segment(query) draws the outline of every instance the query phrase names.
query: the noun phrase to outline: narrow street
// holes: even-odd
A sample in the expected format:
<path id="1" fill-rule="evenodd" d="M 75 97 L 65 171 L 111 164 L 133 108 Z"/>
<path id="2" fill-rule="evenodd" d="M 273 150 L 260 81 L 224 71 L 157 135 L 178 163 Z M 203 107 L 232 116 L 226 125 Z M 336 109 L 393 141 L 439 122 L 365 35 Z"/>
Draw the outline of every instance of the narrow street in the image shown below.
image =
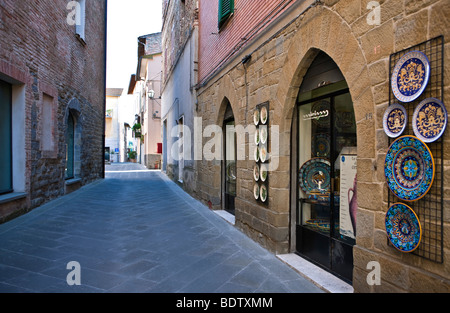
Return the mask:
<path id="1" fill-rule="evenodd" d="M 158 171 L 149 171 L 137 164 L 127 163 L 106 166 L 106 179 L 84 187 L 80 190 L 51 202 L 27 214 L 0 226 L 0 292 L 40 292 L 101 293 L 105 292 L 194 293 L 285 293 L 324 292 L 206 207 L 186 194 L 176 185 Z M 80 285 L 69 286 L 67 279 L 73 268 L 67 269 L 68 262 L 76 261 L 80 266 Z"/>

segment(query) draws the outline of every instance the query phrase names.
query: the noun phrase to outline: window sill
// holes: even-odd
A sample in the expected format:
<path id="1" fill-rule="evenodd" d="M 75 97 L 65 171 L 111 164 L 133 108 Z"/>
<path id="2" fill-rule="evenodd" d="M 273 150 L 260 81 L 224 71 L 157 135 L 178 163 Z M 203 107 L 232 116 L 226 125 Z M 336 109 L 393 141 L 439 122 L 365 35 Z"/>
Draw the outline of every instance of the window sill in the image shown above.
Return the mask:
<path id="1" fill-rule="evenodd" d="M 3 204 L 17 200 L 26 198 L 27 197 L 27 193 L 26 193 L 15 192 L 11 193 L 3 195 L 0 196 L 0 204 Z"/>
<path id="2" fill-rule="evenodd" d="M 70 179 L 66 180 L 65 184 L 67 185 L 65 186 L 75 185 L 73 184 L 79 183 L 81 182 L 81 178 L 73 178 L 75 179 Z"/>
<path id="3" fill-rule="evenodd" d="M 85 40 L 80 34 L 76 33 L 75 35 L 79 42 L 84 46 L 85 46 L 87 45 Z"/>

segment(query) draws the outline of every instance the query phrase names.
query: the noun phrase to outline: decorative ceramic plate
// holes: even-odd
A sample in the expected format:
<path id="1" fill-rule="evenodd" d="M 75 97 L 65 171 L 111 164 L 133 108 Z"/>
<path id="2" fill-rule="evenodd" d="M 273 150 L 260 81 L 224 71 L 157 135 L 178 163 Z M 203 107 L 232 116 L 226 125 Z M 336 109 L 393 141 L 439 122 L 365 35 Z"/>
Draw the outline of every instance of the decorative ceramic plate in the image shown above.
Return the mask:
<path id="1" fill-rule="evenodd" d="M 261 162 L 264 162 L 262 163 L 266 162 L 267 158 L 267 150 L 265 146 L 262 146 L 260 149 L 260 158 Z"/>
<path id="2" fill-rule="evenodd" d="M 330 102 L 326 100 L 322 100 L 317 102 L 313 105 L 311 109 L 311 113 L 312 113 L 318 116 L 318 117 L 313 119 L 313 123 L 320 127 L 327 128 L 331 127 L 330 126 Z"/>
<path id="3" fill-rule="evenodd" d="M 427 194 L 434 180 L 435 168 L 433 156 L 427 145 L 415 136 L 403 136 L 394 141 L 390 147 L 386 156 L 385 163 L 385 176 L 390 190 L 399 198 L 405 201 L 415 201 L 420 199 Z"/>
<path id="4" fill-rule="evenodd" d="M 254 160 L 257 162 L 259 162 L 260 158 L 260 154 L 259 149 L 258 147 L 255 147 L 254 156 Z"/>
<path id="5" fill-rule="evenodd" d="M 268 134 L 267 127 L 265 126 L 261 126 L 260 129 L 260 140 L 262 144 L 266 144 L 268 136 Z"/>
<path id="6" fill-rule="evenodd" d="M 411 102 L 419 97 L 427 86 L 430 74 L 430 64 L 426 55 L 419 51 L 411 51 L 400 58 L 394 68 L 391 80 L 392 89 L 395 96 L 399 101 L 406 102 Z"/>
<path id="7" fill-rule="evenodd" d="M 388 237 L 393 246 L 400 251 L 407 253 L 412 252 L 417 249 L 421 241 L 422 231 L 420 222 L 414 211 L 407 205 L 400 203 L 396 203 L 389 208 L 385 218 L 385 225 Z"/>
<path id="8" fill-rule="evenodd" d="M 260 130 L 257 128 L 255 132 L 255 144 L 258 145 L 259 145 L 261 139 L 260 136 Z"/>
<path id="9" fill-rule="evenodd" d="M 255 164 L 253 172 L 254 180 L 257 181 L 260 179 L 260 172 L 259 167 L 260 166 L 256 165 Z"/>
<path id="10" fill-rule="evenodd" d="M 259 185 L 256 183 L 254 186 L 254 191 L 253 189 L 254 194 L 254 198 L 257 200 L 259 197 L 260 190 L 259 189 Z"/>
<path id="11" fill-rule="evenodd" d="M 386 109 L 383 119 L 383 127 L 385 132 L 388 136 L 392 138 L 396 138 L 400 136 L 404 131 L 406 127 L 407 123 L 408 116 L 406 110 L 402 105 L 396 103 L 391 105 Z"/>
<path id="12" fill-rule="evenodd" d="M 260 169 L 260 178 L 262 182 L 265 182 L 267 180 L 268 176 L 268 168 L 267 164 L 261 164 Z"/>
<path id="13" fill-rule="evenodd" d="M 330 138 L 329 134 L 325 133 L 319 133 L 314 136 L 312 142 L 312 156 L 315 157 L 328 157 L 330 152 Z"/>
<path id="14" fill-rule="evenodd" d="M 266 108 L 265 106 L 261 108 L 260 118 L 261 124 L 266 124 L 268 119 L 268 115 L 267 106 Z"/>
<path id="15" fill-rule="evenodd" d="M 254 124 L 257 126 L 259 124 L 260 120 L 260 113 L 259 109 L 255 109 L 254 114 Z"/>
<path id="16" fill-rule="evenodd" d="M 447 111 L 445 106 L 440 100 L 433 98 L 428 98 L 421 102 L 416 108 L 413 115 L 413 121 L 412 121 L 414 133 L 417 137 L 426 143 L 430 143 L 435 141 L 439 139 L 445 131 L 446 127 L 447 127 L 448 117 Z"/>
<path id="17" fill-rule="evenodd" d="M 264 185 L 263 184 L 260 188 L 260 199 L 262 202 L 266 202 L 267 198 L 267 187 Z"/>
<path id="18" fill-rule="evenodd" d="M 330 163 L 327 159 L 321 158 L 313 158 L 304 163 L 300 169 L 299 174 L 299 180 L 301 189 L 306 193 L 309 194 L 313 192 L 324 192 L 329 191 L 330 187 L 330 169 L 331 171 Z"/>

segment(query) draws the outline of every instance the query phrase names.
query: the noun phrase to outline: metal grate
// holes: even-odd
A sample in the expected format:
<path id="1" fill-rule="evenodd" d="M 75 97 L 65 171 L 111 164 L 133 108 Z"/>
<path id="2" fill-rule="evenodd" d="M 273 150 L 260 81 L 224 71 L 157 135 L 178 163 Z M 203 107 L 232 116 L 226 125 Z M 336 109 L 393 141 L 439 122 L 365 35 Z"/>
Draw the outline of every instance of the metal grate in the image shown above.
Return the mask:
<path id="1" fill-rule="evenodd" d="M 444 191 L 443 168 L 444 164 L 443 159 L 444 144 L 442 136 L 439 140 L 432 143 L 427 144 L 433 155 L 435 163 L 435 176 L 433 184 L 427 195 L 418 201 L 407 203 L 416 213 L 420 221 L 422 229 L 422 237 L 420 245 L 412 254 L 439 263 L 443 263 L 443 209 L 444 205 L 443 198 Z M 430 63 L 430 77 L 427 87 L 419 98 L 409 103 L 400 102 L 393 94 L 391 83 L 390 84 L 389 104 L 400 103 L 405 107 L 408 113 L 408 123 L 407 127 L 402 135 L 414 135 L 411 121 L 416 107 L 423 100 L 431 97 L 439 99 L 444 103 L 443 77 L 444 61 L 443 49 L 444 41 L 443 35 L 401 51 L 395 53 L 390 56 L 390 79 L 396 64 L 403 55 L 411 51 L 420 51 L 426 54 Z M 389 196 L 389 208 L 393 203 L 398 202 L 398 198 L 388 188 Z M 395 140 L 390 139 L 390 144 Z"/>

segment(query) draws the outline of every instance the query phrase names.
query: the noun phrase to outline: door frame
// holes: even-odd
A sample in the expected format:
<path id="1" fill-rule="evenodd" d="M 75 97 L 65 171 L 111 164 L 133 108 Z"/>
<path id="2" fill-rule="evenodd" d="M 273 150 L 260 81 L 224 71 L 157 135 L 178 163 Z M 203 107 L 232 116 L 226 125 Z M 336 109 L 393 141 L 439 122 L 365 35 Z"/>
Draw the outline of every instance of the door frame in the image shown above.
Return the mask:
<path id="1" fill-rule="evenodd" d="M 294 247 L 295 253 L 329 272 L 350 284 L 352 283 L 352 274 L 354 265 L 352 252 L 355 242 L 351 245 L 333 237 L 332 232 L 335 222 L 334 212 L 336 209 L 334 201 L 330 201 L 328 208 L 330 212 L 330 230 L 327 235 L 317 233 L 301 225 L 302 217 L 299 189 L 299 182 L 298 175 L 300 167 L 300 158 L 298 150 L 301 145 L 299 128 L 300 124 L 300 120 L 298 116 L 300 106 L 304 105 L 325 99 L 330 99 L 330 146 L 334 147 L 336 138 L 332 135 L 335 121 L 334 106 L 334 99 L 340 95 L 350 94 L 349 87 L 337 90 L 332 90 L 328 93 L 323 93 L 316 97 L 312 97 L 301 101 L 297 98 L 294 114 L 298 114 L 293 121 L 293 126 L 296 127 L 295 134 L 295 139 L 296 143 L 292 147 L 291 155 L 295 156 L 294 164 L 295 168 L 292 172 L 295 189 L 295 224 L 293 229 L 296 242 Z M 351 260 L 351 270 L 349 274 L 346 267 L 344 271 L 338 270 L 333 266 L 333 251 L 336 249 L 346 250 L 343 258 L 347 261 Z M 302 252 L 300 248 L 305 244 L 314 245 L 315 241 L 317 251 L 309 253 L 305 253 L 305 247 Z M 331 177 L 333 181 L 335 179 L 333 159 L 333 151 L 330 151 Z M 328 252 L 328 264 L 319 260 Z M 332 186 L 332 196 L 336 191 L 335 186 Z M 341 273 L 348 272 L 345 274 Z"/>

